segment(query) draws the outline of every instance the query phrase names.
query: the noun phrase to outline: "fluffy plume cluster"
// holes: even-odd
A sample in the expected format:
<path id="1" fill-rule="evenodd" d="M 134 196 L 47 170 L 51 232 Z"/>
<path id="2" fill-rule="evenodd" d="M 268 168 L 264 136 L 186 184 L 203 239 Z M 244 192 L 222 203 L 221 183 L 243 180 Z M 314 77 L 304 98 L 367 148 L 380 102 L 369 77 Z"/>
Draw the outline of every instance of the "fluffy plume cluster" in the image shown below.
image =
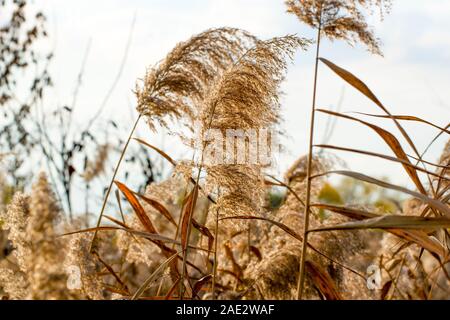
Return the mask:
<path id="1" fill-rule="evenodd" d="M 8 231 L 8 237 L 13 247 L 12 255 L 15 260 L 16 267 L 1 269 L 2 279 L 1 286 L 11 298 L 34 299 L 54 299 L 69 298 L 70 294 L 65 286 L 66 275 L 61 263 L 64 259 L 64 254 L 61 250 L 64 246 L 62 241 L 56 238 L 55 230 L 59 212 L 59 208 L 55 200 L 54 195 L 47 182 L 46 177 L 42 173 L 32 188 L 32 194 L 28 197 L 18 193 L 1 218 L 4 222 L 3 228 Z"/>
<path id="2" fill-rule="evenodd" d="M 198 113 L 197 109 L 205 97 L 211 86 L 224 70 L 245 52 L 255 44 L 256 38 L 243 30 L 231 28 L 208 29 L 184 42 L 180 43 L 167 55 L 165 59 L 147 72 L 141 87 L 137 87 L 136 92 L 138 103 L 137 108 L 140 114 L 148 116 L 150 128 L 155 128 L 154 120 L 167 128 L 167 119 L 175 120 L 183 120 L 185 125 L 190 127 Z"/>
<path id="3" fill-rule="evenodd" d="M 66 263 L 66 252 L 70 257 L 75 251 L 79 256 L 82 247 L 68 246 L 68 238 L 58 237 L 58 233 L 64 232 L 65 226 L 61 218 L 61 213 L 53 192 L 48 183 L 45 174 L 40 174 L 32 189 L 29 197 L 17 192 L 11 203 L 1 215 L 2 227 L 5 231 L 12 247 L 11 255 L 0 261 L 0 290 L 6 299 L 71 299 L 100 298 L 99 294 L 95 296 L 85 290 L 86 286 L 77 291 L 68 290 L 67 283 L 69 276 Z M 89 277 L 96 277 L 96 273 L 90 273 Z M 91 257 L 85 257 L 84 261 L 87 263 Z"/>
<path id="4" fill-rule="evenodd" d="M 287 64 L 287 59 L 292 57 L 296 49 L 306 47 L 307 41 L 294 36 L 286 36 L 265 41 L 259 41 L 256 46 L 248 51 L 222 75 L 205 100 L 200 116 L 203 132 L 212 129 L 219 130 L 225 134 L 227 130 L 233 129 L 250 130 L 271 129 L 279 122 L 279 85 L 283 79 Z M 231 164 L 220 162 L 207 166 L 207 183 L 209 187 L 215 186 L 219 196 L 216 208 L 225 216 L 234 215 L 260 215 L 264 196 L 264 190 L 261 166 L 246 159 L 246 164 L 237 163 L 234 153 L 235 149 L 227 150 L 226 158 L 231 159 Z M 205 137 L 203 147 L 208 145 Z M 223 150 L 214 150 L 221 154 Z M 204 157 L 204 148 L 201 153 Z"/>
<path id="5" fill-rule="evenodd" d="M 359 43 L 366 45 L 370 52 L 381 55 L 380 42 L 375 36 L 373 31 L 367 23 L 365 15 L 363 10 L 375 7 L 379 7 L 381 12 L 389 10 L 391 3 L 389 0 L 287 0 L 286 4 L 288 8 L 288 12 L 294 14 L 304 23 L 316 29 L 320 28 L 323 35 L 332 40 L 343 40 L 352 45 Z"/>
<path id="6" fill-rule="evenodd" d="M 279 85 L 284 78 L 284 74 L 287 66 L 287 58 L 292 59 L 293 55 L 298 48 L 306 48 L 308 41 L 294 36 L 287 36 L 270 39 L 266 41 L 259 41 L 255 47 L 249 50 L 219 78 L 217 83 L 204 101 L 201 115 L 202 125 L 205 129 L 213 128 L 222 129 L 253 129 L 269 127 L 277 123 L 279 119 Z"/>

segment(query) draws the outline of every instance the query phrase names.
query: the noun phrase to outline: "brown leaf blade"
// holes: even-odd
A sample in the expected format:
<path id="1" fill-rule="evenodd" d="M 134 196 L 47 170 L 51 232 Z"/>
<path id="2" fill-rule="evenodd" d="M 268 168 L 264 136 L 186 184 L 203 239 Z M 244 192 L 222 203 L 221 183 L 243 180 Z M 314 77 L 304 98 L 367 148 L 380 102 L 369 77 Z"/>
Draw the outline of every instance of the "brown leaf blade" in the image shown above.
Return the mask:
<path id="1" fill-rule="evenodd" d="M 406 172 L 418 189 L 422 194 L 427 194 L 427 193 L 420 180 L 417 173 L 415 166 L 411 164 L 407 155 L 404 151 L 400 143 L 396 137 L 392 133 L 377 126 L 362 120 L 346 115 L 340 113 L 322 109 L 317 109 L 318 112 L 326 113 L 334 116 L 343 118 L 362 123 L 367 126 L 373 130 L 381 137 L 394 153 L 397 158 L 401 159 L 402 165 Z"/>
<path id="2" fill-rule="evenodd" d="M 176 165 L 176 161 L 174 160 L 162 150 L 139 138 L 132 138 L 141 144 L 154 150 L 158 153 L 173 165 L 175 166 Z"/>
<path id="3" fill-rule="evenodd" d="M 209 274 L 196 281 L 193 287 L 192 294 L 192 299 L 193 299 L 197 296 L 200 291 L 205 285 L 211 281 L 213 275 Z"/>
<path id="4" fill-rule="evenodd" d="M 419 154 L 415 145 L 409 136 L 401 125 L 397 120 L 398 119 L 393 118 L 391 114 L 364 82 L 348 71 L 336 65 L 330 61 L 324 58 L 318 58 L 340 77 L 349 84 L 359 91 L 368 98 L 372 101 L 380 108 L 393 120 L 395 124 L 416 154 L 419 155 Z"/>
<path id="5" fill-rule="evenodd" d="M 450 219 L 450 208 L 445 204 L 440 201 L 431 198 L 426 195 L 410 190 L 406 188 L 388 183 L 368 176 L 357 172 L 352 171 L 340 170 L 330 171 L 317 175 L 315 177 L 331 174 L 337 174 L 347 176 L 358 180 L 377 185 L 381 187 L 389 189 L 398 191 L 403 193 L 408 194 L 426 203 L 446 216 Z"/>
<path id="6" fill-rule="evenodd" d="M 293 230 L 287 226 L 281 223 L 267 218 L 261 217 L 252 216 L 248 215 L 250 216 L 233 216 L 220 218 L 219 220 L 237 219 L 248 220 L 259 220 L 268 222 L 278 227 L 293 237 L 300 241 L 303 241 L 303 238 Z"/>
<path id="7" fill-rule="evenodd" d="M 316 263 L 312 261 L 308 260 L 305 261 L 305 265 L 307 273 L 317 289 L 320 291 L 327 300 L 343 300 L 333 280 L 329 274 L 325 271 Z"/>
<path id="8" fill-rule="evenodd" d="M 194 219 L 192 219 L 192 225 L 201 233 L 208 238 L 208 250 L 211 252 L 214 241 L 214 237 L 213 235 L 207 227 L 199 223 Z"/>
<path id="9" fill-rule="evenodd" d="M 134 194 L 127 186 L 122 183 L 118 181 L 115 181 L 115 183 L 119 189 L 124 195 L 132 207 L 137 216 L 141 223 L 148 232 L 153 233 L 157 233 L 156 230 L 151 221 L 147 215 L 144 209 Z"/>
<path id="10" fill-rule="evenodd" d="M 426 124 L 448 134 L 450 134 L 449 130 L 445 128 L 443 128 L 429 121 L 428 121 L 416 116 L 404 115 L 390 115 L 392 116 L 384 115 L 379 115 L 360 112 L 353 112 L 355 113 L 372 117 L 383 118 L 393 118 L 397 120 L 410 121 L 418 122 Z"/>
<path id="11" fill-rule="evenodd" d="M 444 250 L 443 246 L 430 238 L 427 233 L 421 230 L 415 230 L 409 229 L 405 230 L 399 229 L 392 229 L 390 228 L 385 230 L 409 242 L 413 242 L 417 244 L 427 250 L 441 256 L 445 250 Z M 336 206 L 325 204 L 313 204 L 312 206 L 328 210 L 342 215 L 352 219 L 359 220 L 370 219 L 380 217 L 379 215 L 362 210 L 347 207 L 343 206 Z"/>
<path id="12" fill-rule="evenodd" d="M 148 204 L 154 208 L 159 212 L 170 222 L 176 227 L 177 225 L 176 221 L 174 219 L 169 211 L 160 203 L 157 200 L 149 198 L 141 194 L 135 193 L 136 195 Z"/>
<path id="13" fill-rule="evenodd" d="M 442 217 L 434 218 L 429 217 L 411 216 L 389 215 L 382 216 L 371 218 L 360 221 L 353 221 L 331 226 L 327 226 L 314 229 L 311 229 L 311 232 L 321 231 L 340 230 L 363 229 L 408 229 L 429 230 L 433 230 L 441 228 L 450 228 L 450 219 Z"/>
<path id="14" fill-rule="evenodd" d="M 193 212 L 195 209 L 195 207 L 198 195 L 198 187 L 196 184 L 192 190 L 189 195 L 186 201 L 183 212 L 181 224 L 181 244 L 184 251 L 187 247 L 188 243 L 189 231 L 189 224 L 192 223 Z"/>

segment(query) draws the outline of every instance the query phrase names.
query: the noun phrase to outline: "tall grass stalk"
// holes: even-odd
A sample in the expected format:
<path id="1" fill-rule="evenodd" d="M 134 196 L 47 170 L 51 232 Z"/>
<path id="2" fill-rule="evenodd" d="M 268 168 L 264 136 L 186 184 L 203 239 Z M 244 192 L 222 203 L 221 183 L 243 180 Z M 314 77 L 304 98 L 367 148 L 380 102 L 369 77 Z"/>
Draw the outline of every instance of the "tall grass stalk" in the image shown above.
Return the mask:
<path id="1" fill-rule="evenodd" d="M 309 143 L 307 164 L 306 189 L 306 196 L 304 208 L 304 224 L 302 248 L 299 266 L 299 274 L 297 286 L 297 300 L 301 300 L 304 286 L 305 270 L 305 263 L 307 255 L 308 230 L 310 209 L 311 187 L 311 175 L 313 152 L 314 127 L 315 121 L 315 111 L 317 88 L 318 69 L 321 35 L 321 28 L 322 24 L 321 20 L 322 14 L 322 10 L 320 10 L 320 16 L 317 37 L 316 51 L 314 75 L 313 94 L 310 122 Z"/>

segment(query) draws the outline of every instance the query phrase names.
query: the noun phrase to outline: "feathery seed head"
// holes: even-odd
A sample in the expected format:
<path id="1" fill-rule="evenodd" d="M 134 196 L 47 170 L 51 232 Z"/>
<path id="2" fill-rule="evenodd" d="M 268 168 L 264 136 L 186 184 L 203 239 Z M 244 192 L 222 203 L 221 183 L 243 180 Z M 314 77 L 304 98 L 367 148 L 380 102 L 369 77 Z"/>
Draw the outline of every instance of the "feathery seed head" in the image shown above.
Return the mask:
<path id="1" fill-rule="evenodd" d="M 174 120 L 183 120 L 183 124 L 189 128 L 198 113 L 196 109 L 205 96 L 214 80 L 232 63 L 256 42 L 256 38 L 243 30 L 231 28 L 220 28 L 208 30 L 195 36 L 184 42 L 178 44 L 167 56 L 163 61 L 148 71 L 143 81 L 143 86 L 136 89 L 138 104 L 137 109 L 139 113 L 148 116 L 150 128 L 155 129 L 155 120 L 162 126 L 167 127 L 167 119 Z"/>
<path id="2" fill-rule="evenodd" d="M 373 31 L 366 21 L 365 15 L 363 10 L 369 10 L 374 7 L 380 7 L 381 17 L 384 9 L 387 13 L 390 10 L 391 0 L 287 0 L 286 4 L 288 8 L 288 12 L 294 14 L 304 23 L 316 29 L 320 28 L 322 33 L 331 40 L 343 40 L 352 45 L 359 43 L 366 45 L 369 51 L 375 54 L 382 55 L 380 47 L 380 41 L 375 36 Z"/>

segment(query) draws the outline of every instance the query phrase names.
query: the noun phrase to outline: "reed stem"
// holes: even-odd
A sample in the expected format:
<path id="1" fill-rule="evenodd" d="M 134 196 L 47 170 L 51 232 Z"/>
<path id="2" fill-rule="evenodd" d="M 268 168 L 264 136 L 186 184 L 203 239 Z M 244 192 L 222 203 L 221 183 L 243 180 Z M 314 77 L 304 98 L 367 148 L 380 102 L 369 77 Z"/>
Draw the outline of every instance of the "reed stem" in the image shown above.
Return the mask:
<path id="1" fill-rule="evenodd" d="M 307 255 L 306 252 L 307 251 L 309 219 L 310 211 L 311 186 L 311 182 L 313 150 L 314 127 L 315 121 L 315 111 L 317 87 L 318 69 L 321 34 L 321 20 L 322 10 L 320 14 L 320 19 L 317 36 L 316 58 L 315 62 L 314 81 L 311 115 L 310 122 L 309 143 L 307 163 L 307 172 L 306 177 L 307 181 L 306 188 L 306 196 L 304 208 L 304 224 L 302 248 L 301 253 L 299 269 L 299 276 L 297 286 L 297 300 L 301 300 L 303 295 L 305 272 L 305 263 Z"/>
<path id="2" fill-rule="evenodd" d="M 98 231 L 106 206 L 113 185 L 121 163 L 123 159 L 129 144 L 137 126 L 141 118 L 141 113 L 134 124 L 122 151 L 119 159 L 116 165 L 115 169 L 105 196 L 99 216 L 96 226 L 96 229 L 90 244 L 89 251 L 92 252 L 94 242 L 97 236 Z"/>

